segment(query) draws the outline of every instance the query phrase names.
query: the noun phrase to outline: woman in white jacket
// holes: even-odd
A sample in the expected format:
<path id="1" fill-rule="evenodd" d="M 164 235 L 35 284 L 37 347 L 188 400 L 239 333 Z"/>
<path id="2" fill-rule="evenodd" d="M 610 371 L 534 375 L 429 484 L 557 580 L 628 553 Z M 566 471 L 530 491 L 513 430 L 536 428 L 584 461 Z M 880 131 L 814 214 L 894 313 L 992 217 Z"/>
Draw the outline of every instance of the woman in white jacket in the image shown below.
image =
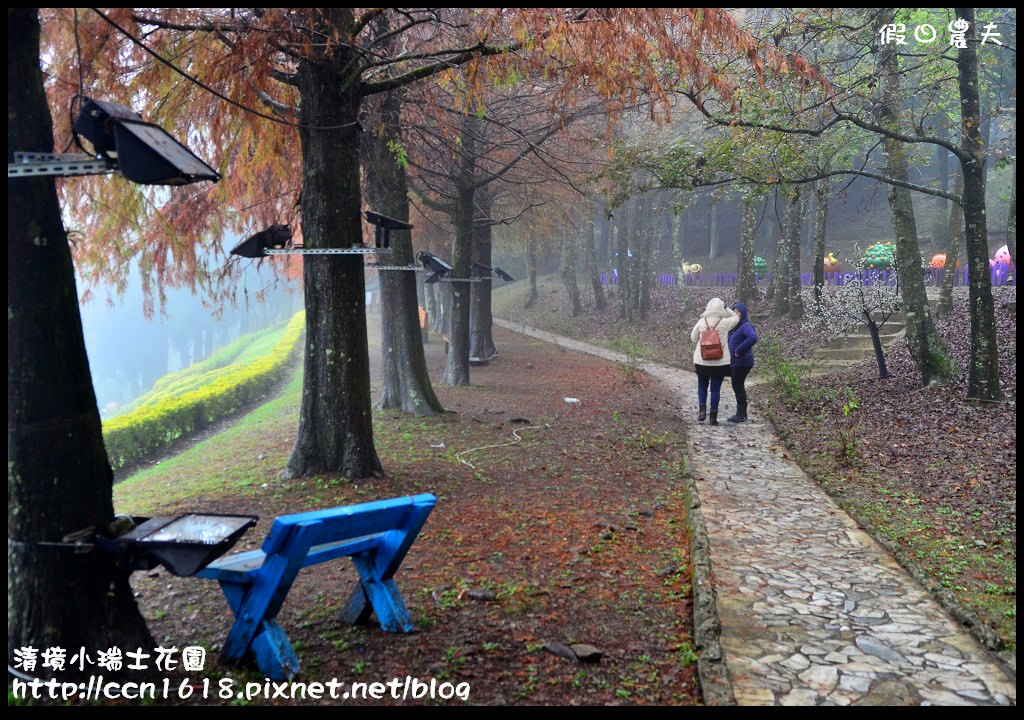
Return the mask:
<path id="1" fill-rule="evenodd" d="M 710 425 L 719 425 L 717 418 L 721 386 L 724 378 L 730 374 L 730 357 L 728 345 L 728 334 L 740 321 L 738 314 L 727 308 L 722 300 L 716 297 L 710 300 L 705 310 L 691 332 L 691 342 L 696 344 L 693 356 L 698 381 L 699 421 L 705 420 L 707 411 L 707 398 L 709 385 L 711 393 Z M 707 359 L 702 351 L 701 334 L 707 331 L 717 331 L 719 341 L 721 348 L 721 357 L 716 359 Z"/>

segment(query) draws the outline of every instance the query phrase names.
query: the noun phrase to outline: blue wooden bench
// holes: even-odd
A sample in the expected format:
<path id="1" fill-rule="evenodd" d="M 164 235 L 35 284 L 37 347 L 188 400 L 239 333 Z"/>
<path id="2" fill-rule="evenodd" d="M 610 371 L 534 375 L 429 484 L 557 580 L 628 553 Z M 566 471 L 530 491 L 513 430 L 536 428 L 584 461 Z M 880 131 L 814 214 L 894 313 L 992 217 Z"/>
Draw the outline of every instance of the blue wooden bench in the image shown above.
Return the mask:
<path id="1" fill-rule="evenodd" d="M 413 626 L 401 594 L 393 577 L 437 501 L 432 494 L 413 496 L 277 517 L 261 549 L 225 557 L 209 565 L 195 576 L 218 581 L 236 618 L 224 646 L 221 659 L 236 665 L 251 654 L 264 674 L 274 680 L 290 679 L 298 670 L 299 663 L 287 637 L 275 619 L 300 569 L 345 556 L 351 557 L 360 579 L 339 615 L 346 622 L 366 621 L 374 611 L 382 629 L 389 632 L 411 631 Z"/>

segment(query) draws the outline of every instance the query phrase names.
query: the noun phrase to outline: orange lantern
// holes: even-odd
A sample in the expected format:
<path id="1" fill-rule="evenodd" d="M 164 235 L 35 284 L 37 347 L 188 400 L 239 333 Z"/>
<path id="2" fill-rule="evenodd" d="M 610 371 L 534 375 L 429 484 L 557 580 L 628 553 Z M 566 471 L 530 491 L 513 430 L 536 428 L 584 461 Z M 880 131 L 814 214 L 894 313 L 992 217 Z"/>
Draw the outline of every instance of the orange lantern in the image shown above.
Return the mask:
<path id="1" fill-rule="evenodd" d="M 930 267 L 934 269 L 944 269 L 946 258 L 946 253 L 938 253 L 933 256 L 929 264 Z M 961 263 L 957 259 L 956 266 L 957 270 L 961 267 Z"/>
<path id="2" fill-rule="evenodd" d="M 838 259 L 830 252 L 824 259 L 824 272 L 829 273 L 833 273 L 840 272 L 840 264 Z"/>

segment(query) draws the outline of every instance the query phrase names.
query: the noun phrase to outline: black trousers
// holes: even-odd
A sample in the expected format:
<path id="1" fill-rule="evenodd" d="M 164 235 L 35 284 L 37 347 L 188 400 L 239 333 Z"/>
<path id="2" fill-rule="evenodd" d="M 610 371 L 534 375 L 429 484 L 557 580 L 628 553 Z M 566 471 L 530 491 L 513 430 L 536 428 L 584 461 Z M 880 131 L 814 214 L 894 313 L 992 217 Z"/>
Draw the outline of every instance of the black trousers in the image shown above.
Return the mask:
<path id="1" fill-rule="evenodd" d="M 736 398 L 738 404 L 747 404 L 747 395 L 744 384 L 746 378 L 752 369 L 752 367 L 738 366 L 733 366 L 731 369 L 731 382 Z"/>

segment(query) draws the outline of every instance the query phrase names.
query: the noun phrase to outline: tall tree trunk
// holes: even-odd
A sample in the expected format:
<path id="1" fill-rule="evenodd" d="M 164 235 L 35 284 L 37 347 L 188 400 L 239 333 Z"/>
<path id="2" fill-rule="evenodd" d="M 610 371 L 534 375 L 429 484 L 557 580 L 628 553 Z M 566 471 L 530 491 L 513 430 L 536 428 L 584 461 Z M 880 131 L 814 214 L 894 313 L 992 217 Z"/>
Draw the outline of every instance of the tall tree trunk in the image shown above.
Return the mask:
<path id="1" fill-rule="evenodd" d="M 496 355 L 496 348 L 493 339 L 492 293 L 494 280 L 470 284 L 471 307 L 470 314 L 470 357 L 489 359 Z M 479 211 L 474 229 L 473 261 L 489 267 L 492 263 L 492 226 L 490 222 L 491 199 L 489 191 L 482 187 L 477 193 L 477 206 Z"/>
<path id="2" fill-rule="evenodd" d="M 435 285 L 433 284 L 428 285 L 424 282 L 424 302 L 427 315 L 427 322 L 429 329 L 435 332 L 439 332 L 441 315 L 441 308 Z"/>
<path id="3" fill-rule="evenodd" d="M 596 309 L 600 311 L 605 309 L 606 303 L 595 256 L 595 226 L 594 222 L 597 216 L 597 212 L 585 214 L 582 220 L 582 247 L 584 254 L 585 272 L 589 276 Z"/>
<path id="4" fill-rule="evenodd" d="M 922 270 L 922 257 L 918 241 L 916 221 L 910 190 L 893 184 L 887 184 L 887 192 L 896 246 L 895 258 L 906 314 L 906 336 L 910 353 L 921 375 L 922 386 L 949 377 L 955 369 L 948 350 L 937 334 L 931 315 Z M 900 94 L 897 44 L 890 44 L 878 46 L 877 62 L 880 78 L 879 114 L 882 125 L 894 131 L 902 131 L 899 115 Z M 883 148 L 886 175 L 900 181 L 909 181 L 908 144 L 884 137 Z M 878 31 L 887 18 L 892 17 L 892 9 L 885 9 L 880 15 Z"/>
<path id="5" fill-rule="evenodd" d="M 673 262 L 673 234 L 674 216 L 669 207 L 667 199 L 663 195 L 659 211 L 662 221 L 661 226 L 662 230 L 659 238 L 658 249 L 657 267 L 659 273 L 669 270 L 674 270 L 676 263 Z"/>
<path id="6" fill-rule="evenodd" d="M 793 236 L 789 241 L 787 247 L 789 255 L 788 262 L 788 269 L 790 286 L 789 309 L 788 315 L 791 320 L 797 320 L 803 317 L 804 309 L 802 295 L 801 270 L 801 239 L 809 205 L 809 195 L 802 186 L 797 189 L 800 194 L 796 220 L 792 227 Z"/>
<path id="7" fill-rule="evenodd" d="M 754 262 L 754 243 L 757 225 L 759 198 L 750 193 L 744 195 L 742 206 L 740 251 L 738 256 L 737 281 L 737 299 L 752 309 L 757 295 L 756 277 Z"/>
<path id="8" fill-rule="evenodd" d="M 951 208 L 946 240 L 946 256 L 937 314 L 943 316 L 950 314 L 953 306 L 952 295 L 956 280 L 956 270 L 959 259 L 960 243 L 960 237 L 963 227 L 963 212 L 962 205 L 958 203 L 951 203 Z M 955 195 L 962 197 L 964 187 L 962 170 L 958 164 L 954 190 Z"/>
<path id="9" fill-rule="evenodd" d="M 533 232 L 530 232 L 526 244 L 526 265 L 530 291 L 525 307 L 530 307 L 539 297 L 537 286 L 536 247 L 537 240 Z"/>
<path id="10" fill-rule="evenodd" d="M 455 209 L 453 223 L 456 232 L 452 256 L 453 269 L 449 275 L 455 282 L 450 283 L 451 301 L 450 346 L 442 381 L 449 386 L 461 386 L 470 384 L 469 358 L 470 354 L 470 282 L 458 281 L 470 278 L 470 270 L 476 213 L 475 201 L 476 163 L 476 138 L 481 120 L 471 116 L 463 118 L 463 126 L 459 174 L 456 185 Z"/>
<path id="11" fill-rule="evenodd" d="M 629 229 L 631 217 L 630 202 L 625 202 L 619 209 L 616 219 L 616 254 L 615 263 L 618 274 L 618 291 L 620 303 L 619 319 L 629 321 L 633 318 L 632 296 L 630 290 L 630 265 L 628 261 L 629 243 Z"/>
<path id="12" fill-rule="evenodd" d="M 971 342 L 967 398 L 998 401 L 1002 395 L 999 383 L 998 348 L 993 299 L 988 261 L 989 255 L 987 232 L 984 168 L 986 161 L 986 151 L 979 128 L 981 120 L 978 73 L 977 38 L 974 8 L 956 8 L 956 18 L 966 20 L 969 25 L 966 35 L 966 48 L 957 49 L 958 82 L 961 104 L 962 126 L 962 148 L 969 155 L 961 160 L 964 182 L 963 204 L 970 289 Z"/>
<path id="13" fill-rule="evenodd" d="M 711 202 L 709 208 L 710 219 L 709 222 L 709 258 L 714 259 L 718 257 L 719 244 L 718 219 L 718 203 Z"/>
<path id="14" fill-rule="evenodd" d="M 945 239 L 948 226 L 949 207 L 951 204 L 944 198 L 935 196 L 934 200 L 936 221 L 932 235 L 936 244 Z M 949 176 L 950 172 L 949 159 L 949 150 L 942 146 L 936 146 L 935 151 L 936 182 L 943 191 L 949 191 Z M 948 119 L 945 113 L 941 112 L 937 114 L 936 133 L 945 138 L 949 135 Z"/>
<path id="15" fill-rule="evenodd" d="M 677 269 L 685 258 L 685 249 L 686 213 L 687 205 L 684 197 L 684 203 L 677 213 L 676 230 L 675 229 L 673 264 Z"/>
<path id="16" fill-rule="evenodd" d="M 599 237 L 596 255 L 596 262 L 599 269 L 609 269 L 610 265 L 609 261 L 612 226 L 608 218 L 608 211 L 607 204 L 594 199 L 594 220 L 595 224 L 599 230 Z"/>
<path id="17" fill-rule="evenodd" d="M 360 255 L 306 256 L 303 266 L 306 319 L 303 389 L 298 436 L 285 471 L 285 477 L 301 477 L 322 473 L 340 473 L 348 477 L 366 477 L 382 473 L 373 438 L 363 259 Z M 301 98 L 300 131 L 303 171 L 302 231 L 306 245 L 311 248 L 347 248 L 362 242 L 359 137 L 356 127 L 360 105 L 359 84 L 348 74 L 359 65 L 354 49 L 338 45 L 331 56 L 299 62 L 297 74 Z M 352 9 L 324 9 L 318 23 L 327 37 L 336 32 L 345 37 L 354 23 Z M 344 126 L 333 130 L 307 129 Z"/>
<path id="18" fill-rule="evenodd" d="M 1007 246 L 1011 262 L 1015 265 L 1016 254 L 1015 249 L 1016 223 L 1016 163 L 1015 158 L 1011 160 L 1011 190 L 1006 234 Z"/>
<path id="19" fill-rule="evenodd" d="M 783 230 L 773 270 L 771 284 L 774 288 L 774 314 L 778 316 L 789 315 L 799 311 L 799 271 L 800 229 L 802 222 L 802 195 L 800 186 L 789 186 L 784 194 L 786 205 Z M 795 299 L 793 276 L 794 272 L 797 276 Z"/>
<path id="20" fill-rule="evenodd" d="M 769 215 L 772 219 L 771 232 L 768 238 L 768 247 L 772 253 L 770 259 L 769 284 L 766 290 L 766 301 L 774 302 L 786 256 L 785 252 L 787 235 L 786 222 L 789 195 L 787 190 L 781 193 L 785 204 L 782 213 L 782 220 L 779 222 L 777 209 L 779 194 L 777 189 L 774 197 L 766 200 L 775 210 Z"/>
<path id="21" fill-rule="evenodd" d="M 630 248 L 632 252 L 632 257 L 628 257 L 630 272 L 629 278 L 630 302 L 634 318 L 638 317 L 643 276 L 641 265 L 642 249 L 646 239 L 646 230 L 649 226 L 650 220 L 649 212 L 650 208 L 649 202 L 645 202 L 644 197 L 638 197 L 635 201 L 630 228 Z"/>
<path id="22" fill-rule="evenodd" d="M 83 647 L 93 658 L 112 647 L 151 648 L 155 645 L 137 608 L 126 572 L 116 569 L 110 555 L 42 544 L 60 542 L 64 536 L 89 527 L 104 528 L 114 519 L 111 470 L 103 442 L 100 420 L 86 353 L 72 259 L 52 177 L 10 179 L 8 183 L 8 529 L 8 657 L 13 658 L 15 648 L 67 648 L 69 656 Z M 53 128 L 40 70 L 39 22 L 36 8 L 8 8 L 8 161 L 12 163 L 14 151 L 53 152 Z"/>
<path id="23" fill-rule="evenodd" d="M 577 317 L 582 311 L 580 296 L 576 276 L 577 271 L 576 258 L 577 254 L 576 249 L 577 240 L 575 227 L 568 225 L 562 230 L 561 261 L 560 271 L 570 301 L 572 317 Z"/>
<path id="24" fill-rule="evenodd" d="M 814 296 L 816 306 L 820 306 L 825 288 L 824 266 L 828 209 L 828 202 L 829 186 L 827 180 L 823 179 L 815 183 L 814 189 L 815 195 L 815 211 L 813 227 L 813 251 L 812 255 Z"/>
<path id="25" fill-rule="evenodd" d="M 646 205 L 646 213 L 645 220 L 638 230 L 640 241 L 637 256 L 637 315 L 639 319 L 646 319 L 648 314 L 653 276 L 652 260 L 654 239 L 655 238 L 657 210 L 652 197 Z"/>
<path id="26" fill-rule="evenodd" d="M 406 271 L 380 271 L 379 275 L 381 291 L 381 323 L 382 379 L 379 406 L 384 409 L 400 409 L 404 412 L 419 415 L 430 415 L 444 411 L 431 385 L 424 354 L 419 319 L 417 291 L 417 273 Z M 391 91 L 373 100 L 368 122 L 373 126 L 362 134 L 365 185 L 368 204 L 374 211 L 405 222 L 409 220 L 409 204 L 406 171 L 389 146 L 401 142 L 400 130 L 401 98 L 399 91 Z M 392 254 L 380 256 L 379 264 L 405 266 L 414 264 L 411 231 L 397 230 L 390 233 Z"/>

